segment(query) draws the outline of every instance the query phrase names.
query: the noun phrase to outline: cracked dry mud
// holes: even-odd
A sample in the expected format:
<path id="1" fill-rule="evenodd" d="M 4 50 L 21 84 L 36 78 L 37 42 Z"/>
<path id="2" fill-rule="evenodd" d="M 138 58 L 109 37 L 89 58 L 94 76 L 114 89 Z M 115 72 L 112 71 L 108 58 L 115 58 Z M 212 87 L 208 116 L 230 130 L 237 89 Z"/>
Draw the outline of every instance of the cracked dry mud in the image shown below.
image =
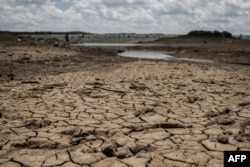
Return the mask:
<path id="1" fill-rule="evenodd" d="M 1 83 L 0 100 L 0 108 L 1 112 L 0 119 L 0 166 L 6 167 L 35 166 L 48 167 L 52 166 L 69 167 L 73 166 L 100 167 L 106 166 L 115 167 L 144 167 L 185 166 L 190 167 L 223 166 L 223 150 L 250 150 L 250 74 L 249 67 L 235 66 L 223 66 L 200 64 L 165 62 L 138 61 L 115 65 L 113 70 L 96 69 L 92 71 L 81 71 L 41 77 L 39 82 L 14 81 L 7 83 Z"/>

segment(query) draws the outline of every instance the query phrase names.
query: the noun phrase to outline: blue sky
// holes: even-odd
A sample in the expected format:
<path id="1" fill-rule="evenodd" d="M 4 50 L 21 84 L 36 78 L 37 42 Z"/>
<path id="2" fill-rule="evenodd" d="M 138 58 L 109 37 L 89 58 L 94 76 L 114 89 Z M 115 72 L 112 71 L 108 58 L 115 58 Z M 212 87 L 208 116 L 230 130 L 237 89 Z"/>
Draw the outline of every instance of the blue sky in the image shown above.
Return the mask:
<path id="1" fill-rule="evenodd" d="M 235 34 L 250 34 L 250 0 L 164 0 L 0 0 L 0 30 L 19 31 L 82 31 L 96 33 L 118 33 L 122 32 L 135 33 L 155 33 L 178 34 L 184 34 L 192 30 L 200 29 L 209 30 L 229 31 Z"/>

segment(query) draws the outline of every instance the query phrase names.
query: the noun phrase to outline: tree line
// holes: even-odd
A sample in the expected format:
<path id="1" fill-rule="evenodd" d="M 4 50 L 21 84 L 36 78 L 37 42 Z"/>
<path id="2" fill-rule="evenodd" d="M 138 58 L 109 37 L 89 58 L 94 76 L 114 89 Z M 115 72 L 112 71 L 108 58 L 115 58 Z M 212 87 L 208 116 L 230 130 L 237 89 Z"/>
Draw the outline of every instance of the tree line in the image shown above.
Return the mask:
<path id="1" fill-rule="evenodd" d="M 204 37 L 212 37 L 227 38 L 233 38 L 233 36 L 230 32 L 226 31 L 221 31 L 223 32 L 217 31 L 211 31 L 197 30 L 193 30 L 195 31 L 190 31 L 187 35 L 187 36 L 191 36 Z"/>

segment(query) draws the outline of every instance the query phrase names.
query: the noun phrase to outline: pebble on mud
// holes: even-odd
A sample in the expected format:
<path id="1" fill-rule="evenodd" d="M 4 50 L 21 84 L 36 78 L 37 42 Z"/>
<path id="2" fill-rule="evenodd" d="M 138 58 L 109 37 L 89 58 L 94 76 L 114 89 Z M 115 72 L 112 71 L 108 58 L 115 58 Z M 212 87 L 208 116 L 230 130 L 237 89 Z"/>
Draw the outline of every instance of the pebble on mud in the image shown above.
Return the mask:
<path id="1" fill-rule="evenodd" d="M 227 108 L 226 108 L 220 113 L 223 114 L 227 114 L 231 112 L 231 109 Z"/>
<path id="2" fill-rule="evenodd" d="M 220 114 L 219 113 L 212 110 L 210 111 L 206 113 L 205 112 L 205 117 L 216 117 Z"/>
<path id="3" fill-rule="evenodd" d="M 248 106 L 246 105 L 250 105 L 250 102 L 242 102 L 238 104 L 238 106 L 243 107 Z"/>
<path id="4" fill-rule="evenodd" d="M 229 142 L 229 137 L 224 135 L 220 135 L 217 137 L 217 141 L 220 143 L 224 144 L 228 144 Z"/>
<path id="5" fill-rule="evenodd" d="M 102 148 L 101 150 L 103 154 L 104 154 L 108 157 L 112 157 L 115 156 L 115 155 L 118 145 L 116 142 L 112 142 L 112 143 L 107 145 L 103 147 Z"/>
<path id="6" fill-rule="evenodd" d="M 231 125 L 235 123 L 236 122 L 232 119 L 220 119 L 216 122 L 220 125 Z"/>

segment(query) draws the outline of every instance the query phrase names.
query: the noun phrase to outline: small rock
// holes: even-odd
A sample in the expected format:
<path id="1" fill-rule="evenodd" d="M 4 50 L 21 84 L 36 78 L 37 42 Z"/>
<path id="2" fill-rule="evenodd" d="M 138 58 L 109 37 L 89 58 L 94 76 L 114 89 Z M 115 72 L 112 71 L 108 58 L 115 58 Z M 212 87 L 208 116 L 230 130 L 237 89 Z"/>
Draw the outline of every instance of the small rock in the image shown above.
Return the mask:
<path id="1" fill-rule="evenodd" d="M 140 115 L 140 111 L 135 111 L 134 116 L 137 117 Z"/>
<path id="2" fill-rule="evenodd" d="M 221 119 L 216 122 L 220 125 L 231 125 L 235 123 L 236 122 L 232 119 Z"/>
<path id="3" fill-rule="evenodd" d="M 9 53 L 5 50 L 0 50 L 0 53 Z"/>
<path id="4" fill-rule="evenodd" d="M 208 111 L 210 112 L 205 113 L 205 117 L 217 117 L 219 115 L 218 112 L 212 111 Z"/>
<path id="5" fill-rule="evenodd" d="M 221 113 L 222 114 L 228 114 L 231 110 L 229 108 L 225 108 Z"/>
<path id="6" fill-rule="evenodd" d="M 226 135 L 232 135 L 234 133 L 231 131 L 224 131 L 223 134 Z"/>
<path id="7" fill-rule="evenodd" d="M 228 136 L 223 135 L 219 135 L 217 138 L 217 141 L 220 143 L 224 144 L 228 144 L 229 143 L 229 139 Z"/>
<path id="8" fill-rule="evenodd" d="M 154 108 L 146 108 L 144 111 L 144 113 L 155 113 L 156 112 Z"/>
<path id="9" fill-rule="evenodd" d="M 199 100 L 199 98 L 195 96 L 190 96 L 186 98 L 186 102 L 189 103 L 194 103 Z"/>
<path id="10" fill-rule="evenodd" d="M 238 106 L 243 107 L 248 106 L 246 105 L 250 105 L 250 102 L 242 102 L 238 104 Z"/>
<path id="11" fill-rule="evenodd" d="M 11 146 L 15 148 L 19 148 L 20 150 L 20 148 L 24 149 L 25 148 L 29 148 L 30 144 L 29 143 L 25 141 L 26 142 L 16 142 L 11 144 Z"/>
<path id="12" fill-rule="evenodd" d="M 237 136 L 235 139 L 239 142 L 244 142 L 244 138 L 240 136 Z"/>
<path id="13" fill-rule="evenodd" d="M 112 142 L 111 144 L 105 146 L 101 149 L 102 153 L 106 155 L 107 157 L 111 157 L 115 156 L 115 155 L 118 145 L 116 142 Z"/>
<path id="14" fill-rule="evenodd" d="M 145 90 L 150 88 L 146 87 L 148 86 L 143 83 L 131 83 L 131 86 L 130 84 L 129 89 L 140 90 Z"/>
<path id="15" fill-rule="evenodd" d="M 8 74 L 8 78 L 11 80 L 14 80 L 15 75 L 13 74 Z"/>
<path id="16" fill-rule="evenodd" d="M 2 124 L 7 124 L 8 123 L 5 119 L 4 121 L 3 119 Z"/>
<path id="17" fill-rule="evenodd" d="M 82 141 L 82 140 L 86 139 L 84 137 L 82 138 L 72 138 L 71 142 L 69 143 L 73 146 L 79 145 Z"/>

